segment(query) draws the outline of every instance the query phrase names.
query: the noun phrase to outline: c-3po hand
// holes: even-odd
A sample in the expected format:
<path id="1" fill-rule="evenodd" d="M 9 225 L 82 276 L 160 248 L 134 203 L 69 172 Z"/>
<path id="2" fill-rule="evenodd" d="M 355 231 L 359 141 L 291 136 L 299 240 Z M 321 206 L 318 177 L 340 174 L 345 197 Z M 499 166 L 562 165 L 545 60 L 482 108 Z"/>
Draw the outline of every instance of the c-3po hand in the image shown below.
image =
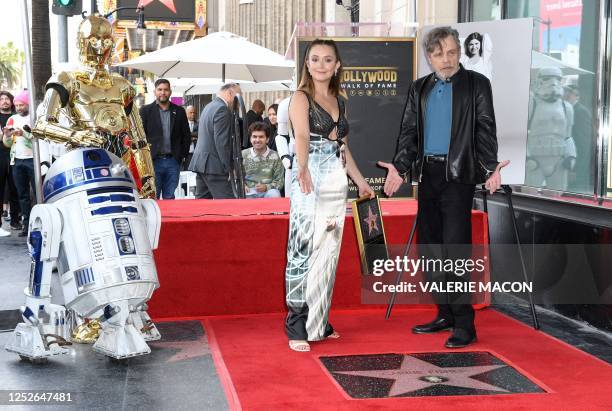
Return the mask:
<path id="1" fill-rule="evenodd" d="M 70 143 L 74 147 L 101 147 L 105 143 L 106 139 L 97 133 L 93 131 L 89 130 L 80 130 L 73 133 Z"/>

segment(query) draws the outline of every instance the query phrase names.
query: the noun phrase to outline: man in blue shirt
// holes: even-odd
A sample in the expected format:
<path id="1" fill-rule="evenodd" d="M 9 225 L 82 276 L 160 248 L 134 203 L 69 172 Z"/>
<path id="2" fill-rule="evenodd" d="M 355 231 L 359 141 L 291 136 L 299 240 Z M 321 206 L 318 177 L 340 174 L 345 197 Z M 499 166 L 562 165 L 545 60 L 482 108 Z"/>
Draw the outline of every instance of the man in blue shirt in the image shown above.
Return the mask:
<path id="1" fill-rule="evenodd" d="M 427 257 L 442 258 L 456 258 L 466 252 L 447 245 L 471 245 L 471 210 L 476 184 L 485 183 L 485 187 L 493 193 L 501 186 L 500 170 L 509 161 L 498 162 L 495 120 L 490 82 L 484 75 L 464 69 L 459 63 L 460 51 L 458 32 L 450 27 L 440 27 L 432 30 L 425 36 L 424 45 L 428 61 L 434 72 L 415 81 L 411 87 L 402 122 L 396 155 L 392 163 L 379 162 L 388 172 L 384 192 L 390 196 L 397 191 L 409 172 L 418 183 L 418 228 L 419 248 Z M 419 334 L 453 330 L 445 345 L 448 349 L 464 347 L 476 341 L 476 332 L 474 324 L 474 312 L 467 294 L 445 294 L 436 298 L 438 314 L 432 322 L 413 327 L 413 332 Z M 442 281 L 461 281 L 460 273 L 451 273 Z"/>

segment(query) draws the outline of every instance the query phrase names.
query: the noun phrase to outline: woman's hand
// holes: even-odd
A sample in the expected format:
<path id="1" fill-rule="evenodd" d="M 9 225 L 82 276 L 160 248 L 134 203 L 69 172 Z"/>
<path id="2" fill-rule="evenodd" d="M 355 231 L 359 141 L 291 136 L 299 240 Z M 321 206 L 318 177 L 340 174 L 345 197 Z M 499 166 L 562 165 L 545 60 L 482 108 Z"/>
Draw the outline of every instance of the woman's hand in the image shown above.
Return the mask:
<path id="1" fill-rule="evenodd" d="M 374 198 L 376 195 L 374 191 L 367 182 L 364 181 L 364 182 L 358 185 L 357 185 L 359 192 L 359 198 L 361 198 L 365 196 L 369 196 L 370 199 Z"/>
<path id="2" fill-rule="evenodd" d="M 297 179 L 302 193 L 306 194 L 310 194 L 313 190 L 313 186 L 311 176 L 308 167 L 299 167 L 297 174 Z"/>

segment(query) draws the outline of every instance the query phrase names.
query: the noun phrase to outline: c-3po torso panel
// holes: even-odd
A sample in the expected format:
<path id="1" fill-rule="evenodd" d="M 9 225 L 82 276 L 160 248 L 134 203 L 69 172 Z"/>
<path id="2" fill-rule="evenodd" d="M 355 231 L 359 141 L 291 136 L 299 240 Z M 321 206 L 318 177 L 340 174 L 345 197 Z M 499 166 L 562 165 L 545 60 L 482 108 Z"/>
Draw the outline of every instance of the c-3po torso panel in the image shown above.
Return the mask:
<path id="1" fill-rule="evenodd" d="M 103 148 L 122 158 L 126 150 L 122 140 L 126 137 L 125 133 L 132 134 L 130 121 L 128 117 L 131 113 L 133 106 L 134 91 L 129 83 L 123 77 L 113 74 L 102 80 L 94 78 L 91 82 L 87 72 L 77 72 L 72 73 L 66 72 L 62 73 L 55 79 L 51 78 L 46 87 L 52 88 L 68 97 L 66 99 L 62 98 L 62 106 L 66 116 L 73 122 L 73 127 L 82 130 L 96 130 L 101 136 L 105 137 L 106 143 Z"/>

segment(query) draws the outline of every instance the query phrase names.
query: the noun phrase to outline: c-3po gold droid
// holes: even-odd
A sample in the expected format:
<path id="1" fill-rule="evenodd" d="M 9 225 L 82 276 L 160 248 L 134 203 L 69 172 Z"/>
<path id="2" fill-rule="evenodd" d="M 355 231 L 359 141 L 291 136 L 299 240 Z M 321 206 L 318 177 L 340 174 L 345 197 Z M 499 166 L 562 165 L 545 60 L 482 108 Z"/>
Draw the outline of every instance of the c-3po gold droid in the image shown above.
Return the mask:
<path id="1" fill-rule="evenodd" d="M 78 30 L 78 43 L 81 66 L 77 71 L 60 73 L 50 79 L 47 84 L 43 108 L 32 133 L 38 138 L 65 144 L 70 147 L 98 147 L 109 151 L 123 159 L 134 176 L 141 198 L 155 198 L 154 171 L 150 152 L 138 110 L 134 102 L 135 92 L 130 83 L 120 75 L 110 72 L 108 68 L 114 45 L 111 23 L 102 16 L 92 15 L 82 21 Z"/>
<path id="2" fill-rule="evenodd" d="M 135 91 L 130 83 L 120 75 L 109 71 L 109 65 L 114 45 L 112 26 L 108 20 L 99 15 L 91 15 L 83 20 L 79 27 L 77 37 L 81 67 L 77 71 L 59 73 L 51 78 L 46 85 L 46 94 L 34 128 L 32 132 L 38 138 L 64 144 L 70 148 L 83 147 L 98 147 L 109 151 L 122 159 L 129 168 L 133 176 L 141 198 L 156 198 L 153 163 L 137 106 L 134 101 Z M 73 330 L 72 337 L 75 342 L 94 343 L 98 336 L 99 326 L 97 319 L 81 324 Z M 82 322 L 81 318 L 74 317 L 75 326 Z"/>

